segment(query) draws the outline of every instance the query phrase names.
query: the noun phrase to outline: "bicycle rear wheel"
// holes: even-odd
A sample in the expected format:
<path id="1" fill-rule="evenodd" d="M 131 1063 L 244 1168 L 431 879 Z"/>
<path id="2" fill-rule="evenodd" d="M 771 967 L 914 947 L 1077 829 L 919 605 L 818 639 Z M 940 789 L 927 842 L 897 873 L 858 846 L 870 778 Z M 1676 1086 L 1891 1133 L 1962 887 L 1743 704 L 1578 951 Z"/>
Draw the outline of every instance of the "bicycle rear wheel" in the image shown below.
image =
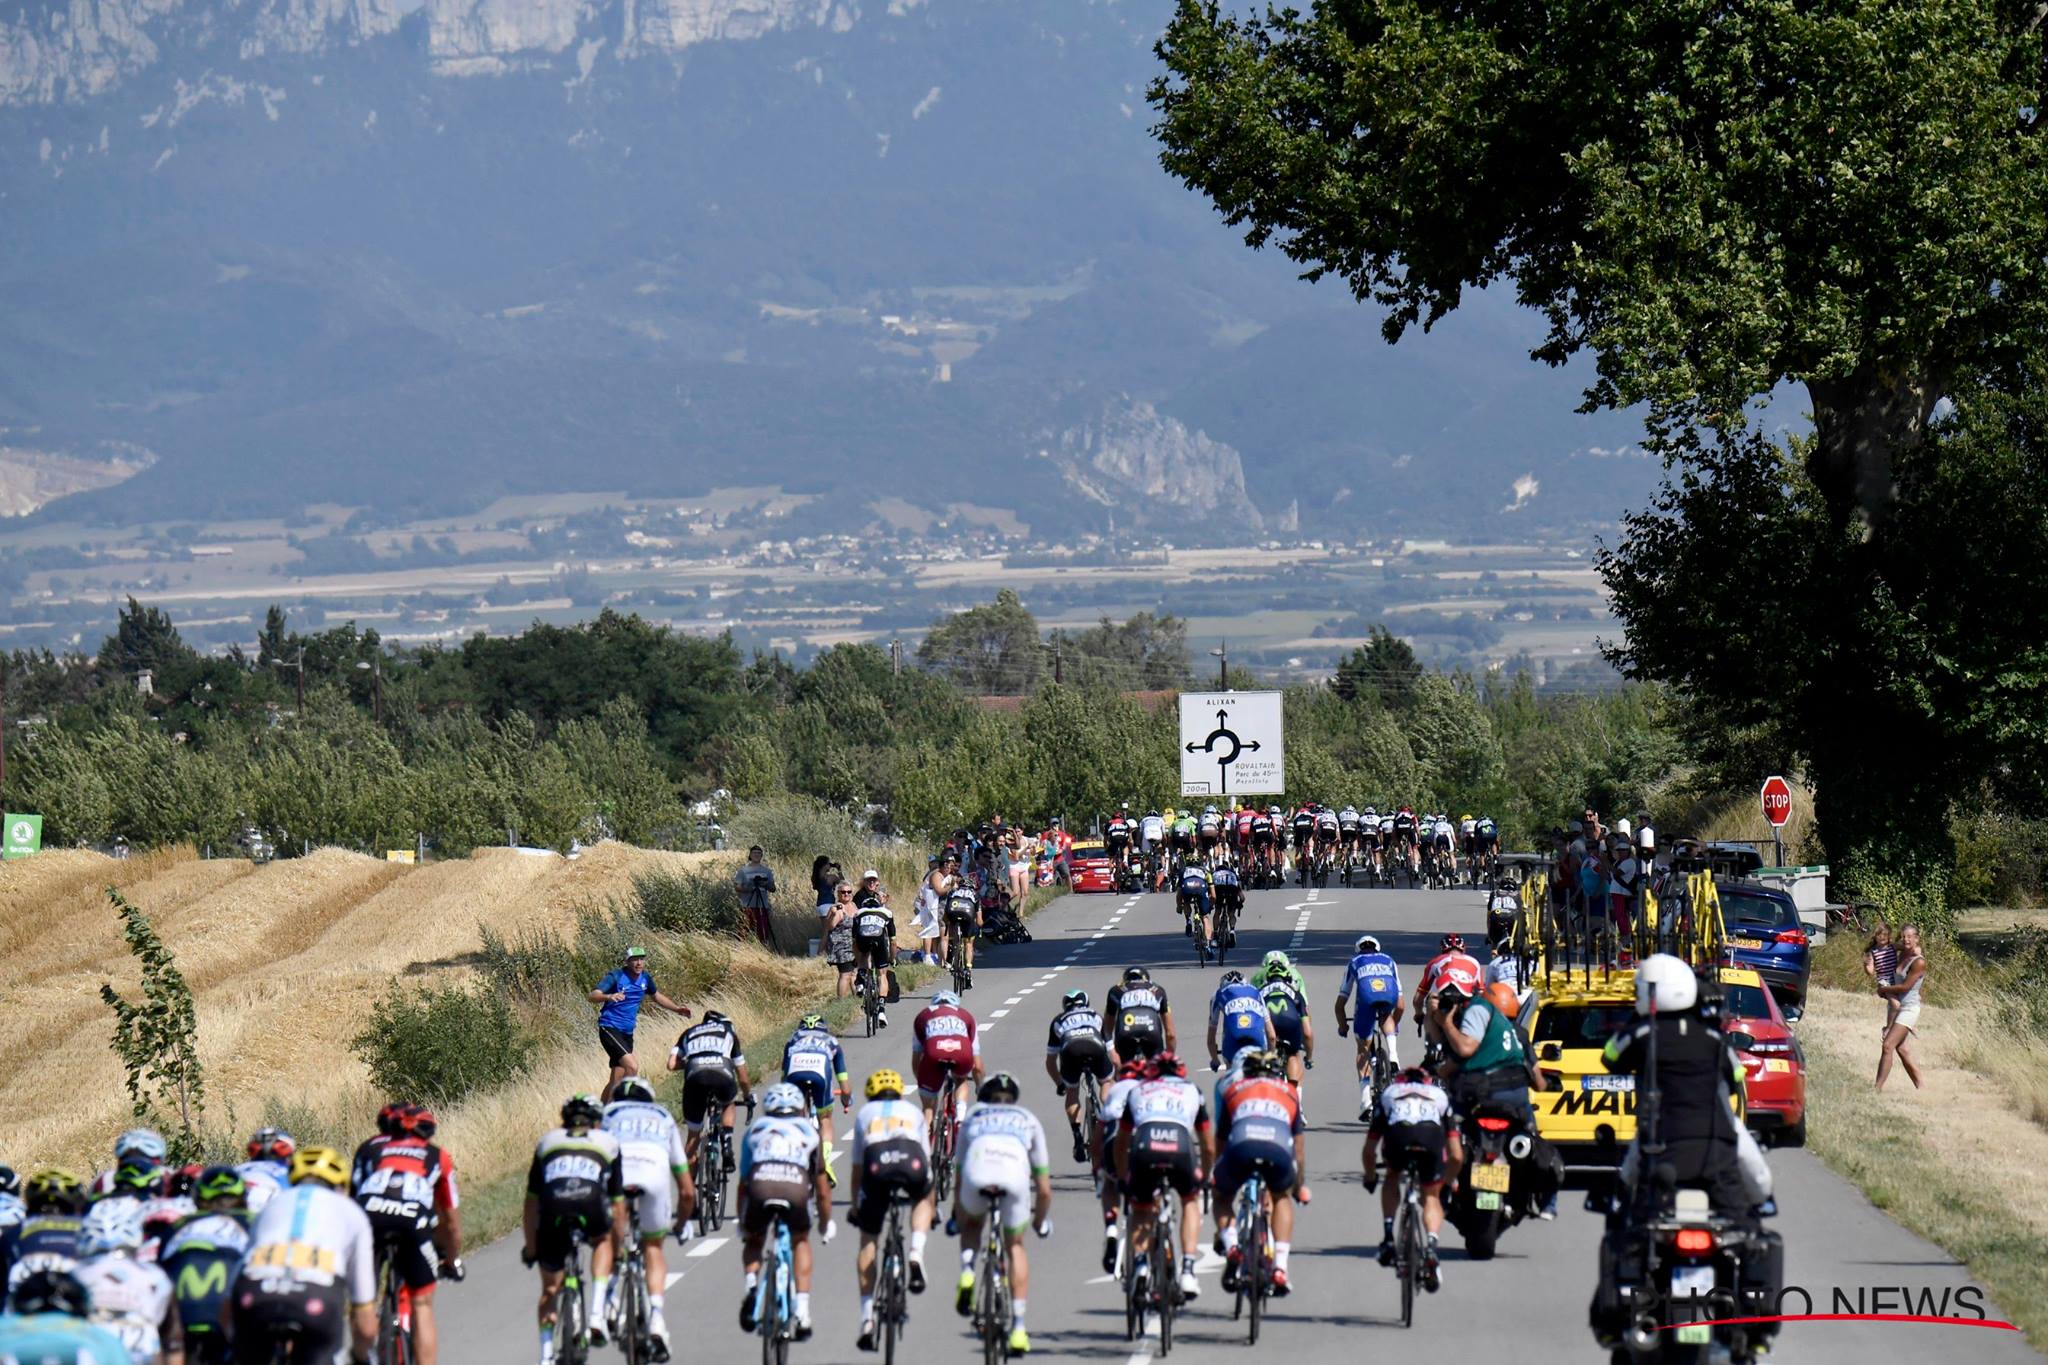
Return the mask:
<path id="1" fill-rule="evenodd" d="M 556 1303 L 556 1359 L 559 1365 L 582 1365 L 587 1359 L 587 1333 L 580 1275 L 571 1275 L 565 1279 L 558 1293 Z"/>
<path id="2" fill-rule="evenodd" d="M 1001 1365 L 1007 1358 L 1007 1342 L 1009 1327 L 1009 1289 L 1003 1236 L 995 1212 L 991 1210 L 986 1225 L 988 1229 L 981 1259 L 983 1279 L 978 1292 L 979 1308 L 978 1317 L 983 1341 L 985 1365 Z"/>
<path id="3" fill-rule="evenodd" d="M 704 1187 L 700 1210 L 700 1217 L 707 1232 L 715 1232 L 722 1226 L 724 1219 L 725 1184 L 718 1125 L 708 1122 L 705 1127 L 701 1157 Z"/>
<path id="4" fill-rule="evenodd" d="M 1414 1304 L 1419 1281 L 1422 1256 L 1422 1240 L 1419 1225 L 1419 1213 L 1411 1192 L 1404 1200 L 1397 1235 L 1396 1252 L 1401 1284 L 1401 1318 L 1404 1328 L 1412 1326 Z"/>
<path id="5" fill-rule="evenodd" d="M 649 1332 L 650 1328 L 649 1303 L 644 1269 L 638 1262 L 630 1264 L 620 1286 L 619 1333 L 619 1346 L 627 1365 L 641 1365 L 649 1359 Z"/>
<path id="6" fill-rule="evenodd" d="M 782 1264 L 780 1239 L 772 1227 L 764 1243 L 758 1293 L 762 1296 L 756 1318 L 756 1330 L 761 1334 L 763 1365 L 782 1365 L 787 1357 L 787 1336 L 784 1316 L 789 1306 L 783 1291 L 784 1268 Z"/>
<path id="7" fill-rule="evenodd" d="M 1163 1212 L 1157 1222 L 1153 1241 L 1154 1285 L 1159 1320 L 1161 1357 L 1170 1354 L 1176 1311 L 1179 1303 L 1178 1266 L 1170 1219 Z M 1170 1191 L 1163 1189 L 1160 1193 L 1162 1211 L 1166 1208 Z"/>
<path id="8" fill-rule="evenodd" d="M 1249 1343 L 1257 1345 L 1262 1324 L 1265 1302 L 1270 1286 L 1270 1252 L 1267 1240 L 1267 1216 L 1262 1208 L 1255 1202 L 1252 1220 L 1250 1244 L 1244 1259 L 1244 1272 L 1250 1281 L 1249 1308 Z"/>
<path id="9" fill-rule="evenodd" d="M 876 1283 L 877 1290 L 874 1308 L 884 1365 L 893 1365 L 897 1340 L 903 1317 L 907 1274 L 901 1225 L 901 1202 L 892 1202 L 886 1225 L 883 1250 Z"/>

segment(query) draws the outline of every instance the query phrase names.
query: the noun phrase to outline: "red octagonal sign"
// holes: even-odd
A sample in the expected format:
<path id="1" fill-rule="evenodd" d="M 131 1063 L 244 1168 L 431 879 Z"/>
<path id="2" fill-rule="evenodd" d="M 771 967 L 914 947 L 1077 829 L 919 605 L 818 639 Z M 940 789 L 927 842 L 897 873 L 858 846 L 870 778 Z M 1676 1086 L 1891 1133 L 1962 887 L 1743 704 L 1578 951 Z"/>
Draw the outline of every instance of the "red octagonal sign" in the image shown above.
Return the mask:
<path id="1" fill-rule="evenodd" d="M 1773 775 L 1763 783 L 1761 791 L 1761 802 L 1764 815 L 1774 829 L 1783 827 L 1789 819 L 1792 807 L 1792 791 L 1785 778 Z"/>

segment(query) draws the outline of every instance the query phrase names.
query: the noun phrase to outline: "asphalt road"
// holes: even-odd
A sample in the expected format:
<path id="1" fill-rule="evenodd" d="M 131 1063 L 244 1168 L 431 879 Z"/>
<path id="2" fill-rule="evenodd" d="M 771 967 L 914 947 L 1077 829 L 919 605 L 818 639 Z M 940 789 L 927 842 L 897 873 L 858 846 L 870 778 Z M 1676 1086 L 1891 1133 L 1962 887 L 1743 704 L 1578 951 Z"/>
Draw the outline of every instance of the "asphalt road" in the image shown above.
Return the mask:
<path id="1" fill-rule="evenodd" d="M 1507 1232 L 1492 1263 L 1464 1261 L 1455 1230 L 1445 1226 L 1444 1290 L 1419 1302 L 1412 1336 L 1398 1325 L 1398 1284 L 1372 1259 L 1379 1237 L 1378 1205 L 1357 1183 L 1361 1128 L 1348 1041 L 1336 1038 L 1329 1009 L 1354 937 L 1370 928 L 1403 966 L 1405 987 L 1447 929 L 1473 936 L 1483 924 L 1479 893 L 1286 889 L 1252 894 L 1232 965 L 1284 947 L 1306 967 L 1321 1055 L 1306 1084 L 1311 1204 L 1297 1218 L 1289 1299 L 1276 1301 L 1261 1346 L 1271 1355 L 1427 1348 L 1463 1359 L 1590 1361 L 1600 1358 L 1584 1319 L 1594 1282 L 1598 1223 L 1568 1190 L 1555 1222 L 1527 1222 Z M 1054 1236 L 1027 1240 L 1033 1271 L 1029 1319 L 1035 1358 L 1140 1363 L 1156 1354 L 1157 1342 L 1125 1342 L 1120 1288 L 1099 1273 L 1100 1223 L 1085 1170 L 1071 1161 L 1066 1125 L 1042 1069 L 1044 1031 L 1063 991 L 1080 984 L 1098 1001 L 1126 964 L 1145 963 L 1170 992 L 1184 1055 L 1205 1061 L 1202 1033 L 1219 968 L 1198 969 L 1168 895 L 1129 898 L 1066 896 L 1032 920 L 1034 944 L 988 950 L 967 1003 L 981 1021 L 988 1067 L 1010 1069 L 1026 1083 L 1025 1101 L 1045 1120 L 1055 1157 Z M 1940 1249 L 1900 1228 L 1805 1152 L 1773 1153 L 1789 1282 L 1809 1291 L 1816 1312 L 1843 1311 L 1835 1292 L 1888 1312 L 1928 1311 L 1872 1295 L 1956 1292 L 1970 1283 L 1967 1271 Z M 538 1276 L 519 1267 L 516 1237 L 475 1252 L 466 1284 L 442 1286 L 443 1359 L 453 1365 L 496 1365 L 538 1358 L 533 1321 Z M 1778 1361 L 1850 1361 L 1908 1354 L 1987 1363 L 2039 1360 L 2017 1333 L 1956 1326 L 1829 1322 L 1787 1326 L 1773 1356 Z M 741 1285 L 736 1239 L 724 1234 L 685 1248 L 672 1243 L 667 1315 L 681 1361 L 741 1359 L 759 1347 L 736 1324 Z M 812 1311 L 818 1335 L 792 1349 L 802 1361 L 859 1362 L 853 1233 L 842 1224 L 841 1237 L 821 1251 Z M 978 1346 L 950 1305 L 956 1249 L 936 1230 L 926 1257 L 934 1288 L 914 1302 L 905 1344 L 920 1359 L 972 1358 Z M 1204 1295 L 1177 1324 L 1173 1360 L 1241 1360 L 1246 1338 L 1218 1284 L 1218 1258 L 1204 1256 Z M 875 1065 L 906 1066 L 911 1000 L 878 1039 L 845 1042 L 855 1087 Z M 779 1040 L 743 1039 L 756 1058 L 775 1054 Z"/>

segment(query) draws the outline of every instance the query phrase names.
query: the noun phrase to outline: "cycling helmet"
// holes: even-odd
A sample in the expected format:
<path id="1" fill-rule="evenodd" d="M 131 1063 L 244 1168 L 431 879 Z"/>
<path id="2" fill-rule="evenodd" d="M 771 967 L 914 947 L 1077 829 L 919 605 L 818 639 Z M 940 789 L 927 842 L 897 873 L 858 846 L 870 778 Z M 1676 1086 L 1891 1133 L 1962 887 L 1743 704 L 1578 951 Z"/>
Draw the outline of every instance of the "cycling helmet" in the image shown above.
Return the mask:
<path id="1" fill-rule="evenodd" d="M 0 1195 L 20 1195 L 21 1181 L 17 1173 L 12 1167 L 0 1163 Z"/>
<path id="2" fill-rule="evenodd" d="M 1161 813 L 1159 809 L 1155 807 L 1148 811 L 1148 818 L 1161 818 Z"/>
<path id="3" fill-rule="evenodd" d="M 1062 998 L 1062 1009 L 1088 1008 L 1090 1002 L 1089 997 L 1086 991 L 1082 989 L 1075 989 L 1067 992 Z"/>
<path id="4" fill-rule="evenodd" d="M 1446 1003 L 1461 1003 L 1472 998 L 1469 989 L 1453 978 L 1445 983 L 1435 991 L 1439 1001 Z"/>
<path id="5" fill-rule="evenodd" d="M 1122 1081 L 1143 1079 L 1148 1064 L 1147 1059 L 1142 1056 L 1133 1056 L 1122 1059 L 1117 1070 L 1117 1079 Z"/>
<path id="6" fill-rule="evenodd" d="M 230 1207 L 241 1207 L 246 1203 L 247 1187 L 245 1179 L 234 1168 L 226 1166 L 213 1166 L 205 1169 L 194 1183 L 192 1196 L 197 1204 L 204 1208 L 220 1202 Z"/>
<path id="7" fill-rule="evenodd" d="M 1150 982 L 1149 970 L 1144 967 L 1134 965 L 1126 968 L 1123 974 L 1123 982 L 1126 986 Z"/>
<path id="8" fill-rule="evenodd" d="M 115 1192 L 146 1197 L 158 1194 L 163 1188 L 163 1170 L 161 1166 L 127 1162 L 118 1167 L 112 1178 L 112 1186 Z"/>
<path id="9" fill-rule="evenodd" d="M 1497 1010 L 1511 1020 L 1517 1017 L 1519 1010 L 1519 997 L 1511 984 L 1505 981 L 1497 981 L 1486 987 L 1483 993 L 1484 997 L 1491 1007 Z"/>
<path id="10" fill-rule="evenodd" d="M 249 1140 L 246 1150 L 250 1160 L 272 1160 L 280 1162 L 289 1162 L 298 1146 L 289 1133 L 275 1127 L 265 1127 L 257 1131 Z"/>
<path id="11" fill-rule="evenodd" d="M 404 1107 L 401 1103 L 394 1101 L 385 1104 L 379 1111 L 376 1124 L 379 1133 L 388 1137 L 398 1135 L 398 1121 Z"/>
<path id="12" fill-rule="evenodd" d="M 145 1240 L 139 1205 L 132 1200 L 113 1198 L 96 1203 L 87 1214 L 80 1229 L 78 1243 L 80 1257 L 87 1258 L 115 1251 L 136 1252 Z"/>
<path id="13" fill-rule="evenodd" d="M 1267 953 L 1263 960 L 1263 968 L 1270 973 L 1277 972 L 1287 972 L 1291 970 L 1291 963 L 1286 953 L 1280 950 L 1272 950 Z"/>
<path id="14" fill-rule="evenodd" d="M 1186 1064 L 1173 1052 L 1163 1051 L 1152 1059 L 1148 1071 L 1155 1077 L 1170 1077 L 1186 1078 Z"/>
<path id="15" fill-rule="evenodd" d="M 37 1171 L 28 1178 L 23 1191 L 23 1201 L 29 1213 L 77 1213 L 84 1209 L 87 1197 L 84 1184 L 77 1176 L 66 1170 L 51 1168 Z"/>
<path id="16" fill-rule="evenodd" d="M 958 994 L 948 989 L 941 989 L 934 992 L 928 1001 L 930 1008 L 949 1007 L 958 1007 L 961 1003 Z"/>
<path id="17" fill-rule="evenodd" d="M 424 1140 L 431 1140 L 437 1131 L 437 1120 L 430 1108 L 417 1105 L 406 1105 L 400 1115 L 397 1124 L 402 1134 Z"/>
<path id="18" fill-rule="evenodd" d="M 42 1314 L 60 1314 L 84 1319 L 90 1311 L 90 1294 L 83 1284 L 67 1270 L 44 1269 L 28 1272 L 14 1286 L 7 1301 L 13 1313 L 21 1315 Z"/>
<path id="19" fill-rule="evenodd" d="M 349 1168 L 339 1153 L 332 1148 L 321 1146 L 308 1146 L 295 1151 L 290 1163 L 289 1183 L 297 1185 L 311 1181 L 324 1184 L 335 1190 L 345 1190 L 349 1182 Z"/>
<path id="20" fill-rule="evenodd" d="M 1457 933 L 1450 933 L 1444 935 L 1440 941 L 1440 951 L 1446 953 L 1462 952 L 1465 947 L 1462 935 Z"/>
<path id="21" fill-rule="evenodd" d="M 613 1088 L 613 1102 L 631 1102 L 652 1103 L 656 1099 L 653 1087 L 641 1077 L 628 1077 L 619 1081 Z"/>
<path id="22" fill-rule="evenodd" d="M 1280 1075 L 1284 1069 L 1277 1052 L 1261 1049 L 1246 1049 L 1237 1057 L 1237 1065 L 1245 1077 L 1273 1076 Z"/>
<path id="23" fill-rule="evenodd" d="M 1241 971 L 1233 969 L 1224 973 L 1220 983 L 1224 986 L 1230 986 L 1244 983 L 1245 979 Z"/>
<path id="24" fill-rule="evenodd" d="M 1644 959 L 1636 972 L 1636 1009 L 1638 1014 L 1677 1013 L 1693 1009 L 1698 1001 L 1698 979 L 1692 968 L 1680 958 L 1669 954 L 1659 953 Z"/>
<path id="25" fill-rule="evenodd" d="M 1380 941 L 1372 934 L 1360 935 L 1355 944 L 1355 951 L 1362 953 L 1376 953 L 1381 951 Z"/>
<path id="26" fill-rule="evenodd" d="M 1422 1066 L 1410 1065 L 1398 1072 L 1395 1080 L 1401 1083 L 1434 1085 L 1438 1083 L 1436 1078 Z"/>
<path id="27" fill-rule="evenodd" d="M 797 1025 L 798 1031 L 813 1031 L 822 1030 L 827 1027 L 824 1015 L 813 1012 L 803 1016 Z"/>
<path id="28" fill-rule="evenodd" d="M 129 1162 L 140 1158 L 160 1166 L 167 1158 L 167 1147 L 164 1138 L 154 1130 L 147 1128 L 137 1128 L 125 1131 L 114 1142 L 114 1156 L 117 1163 Z"/>
<path id="29" fill-rule="evenodd" d="M 762 1110 L 766 1115 L 782 1117 L 800 1116 L 808 1113 L 809 1105 L 802 1091 L 789 1082 L 780 1082 L 769 1087 L 762 1098 Z"/>
<path id="30" fill-rule="evenodd" d="M 1014 1076 L 1006 1072 L 997 1072 L 984 1080 L 978 1090 L 977 1097 L 981 1102 L 1012 1104 L 1017 1103 L 1021 1094 L 1021 1086 Z"/>
<path id="31" fill-rule="evenodd" d="M 865 1082 L 864 1094 L 867 1099 L 872 1100 L 887 1097 L 901 1098 L 904 1090 L 904 1079 L 900 1073 L 892 1069 L 883 1068 L 872 1072 Z"/>
<path id="32" fill-rule="evenodd" d="M 578 1093 L 570 1097 L 561 1107 L 560 1114 L 563 1126 L 570 1129 L 595 1127 L 601 1122 L 603 1115 L 602 1107 L 596 1097 L 586 1093 Z"/>
<path id="33" fill-rule="evenodd" d="M 718 1024 L 727 1022 L 727 1016 L 722 1012 L 715 1009 L 706 1009 L 702 1020 L 703 1024 Z"/>
<path id="34" fill-rule="evenodd" d="M 171 1174 L 166 1183 L 166 1193 L 175 1197 L 190 1197 L 198 1179 L 205 1169 L 201 1164 L 191 1163 L 181 1167 Z"/>

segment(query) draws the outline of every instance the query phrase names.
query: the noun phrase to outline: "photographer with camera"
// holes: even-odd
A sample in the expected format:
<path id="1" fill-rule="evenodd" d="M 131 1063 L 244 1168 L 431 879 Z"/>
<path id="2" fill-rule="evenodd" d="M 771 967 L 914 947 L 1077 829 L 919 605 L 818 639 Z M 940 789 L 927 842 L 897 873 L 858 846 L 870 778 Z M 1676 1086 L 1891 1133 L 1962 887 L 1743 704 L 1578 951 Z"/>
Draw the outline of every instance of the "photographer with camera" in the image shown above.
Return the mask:
<path id="1" fill-rule="evenodd" d="M 746 862 L 736 871 L 734 879 L 740 904 L 750 929 L 764 946 L 772 946 L 772 894 L 777 890 L 773 870 L 765 863 L 762 846 L 754 845 L 748 849 Z"/>

